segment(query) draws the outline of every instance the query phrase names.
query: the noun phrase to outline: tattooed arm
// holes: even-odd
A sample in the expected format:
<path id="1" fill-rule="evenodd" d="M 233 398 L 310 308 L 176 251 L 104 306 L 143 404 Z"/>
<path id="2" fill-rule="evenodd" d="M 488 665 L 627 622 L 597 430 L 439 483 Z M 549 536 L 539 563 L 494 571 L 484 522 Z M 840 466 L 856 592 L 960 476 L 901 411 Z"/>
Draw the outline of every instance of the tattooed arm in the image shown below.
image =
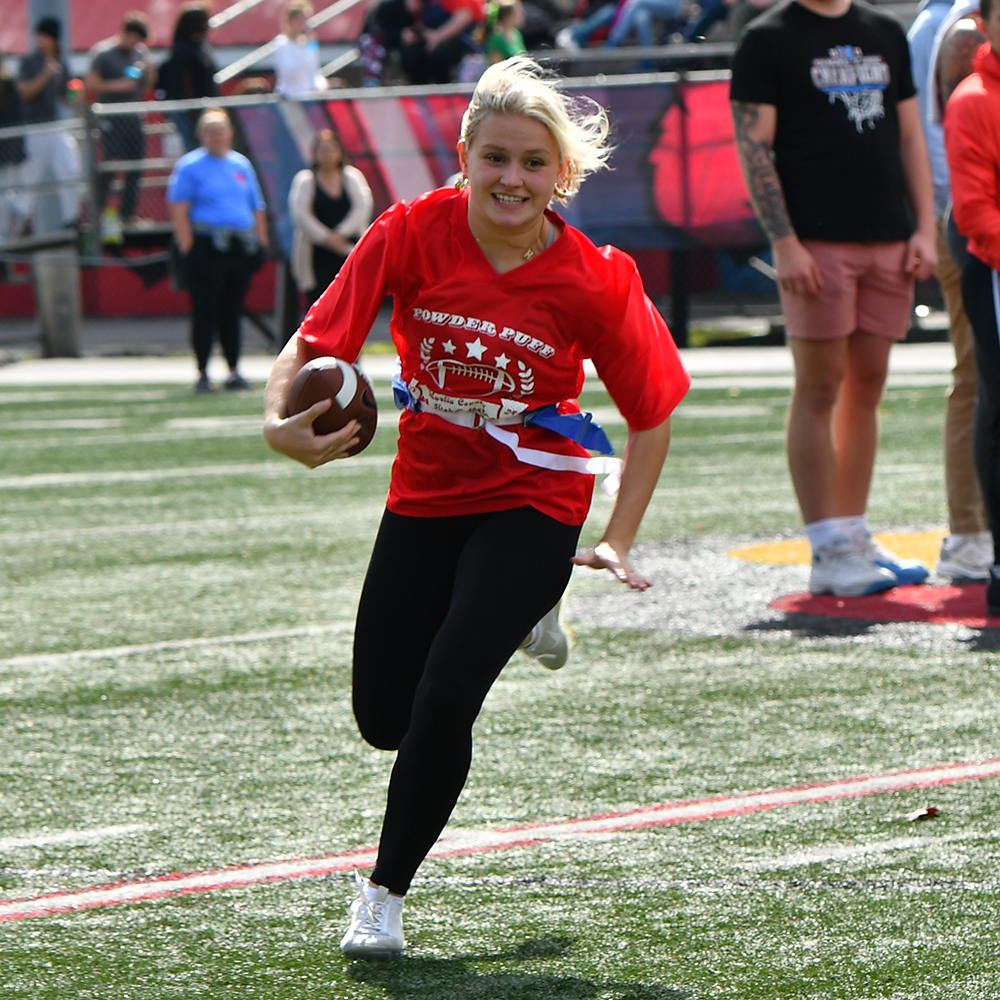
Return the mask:
<path id="1" fill-rule="evenodd" d="M 938 57 L 936 76 L 941 107 L 945 107 L 949 98 L 959 83 L 973 71 L 973 59 L 978 49 L 986 39 L 975 18 L 964 18 L 956 23 L 949 31 L 942 43 Z"/>
<path id="2" fill-rule="evenodd" d="M 811 296 L 817 294 L 822 282 L 817 266 L 812 256 L 797 237 L 790 221 L 780 180 L 774 165 L 773 146 L 778 110 L 772 105 L 731 101 L 738 156 L 752 204 L 764 231 L 772 245 L 778 284 L 786 292 Z"/>

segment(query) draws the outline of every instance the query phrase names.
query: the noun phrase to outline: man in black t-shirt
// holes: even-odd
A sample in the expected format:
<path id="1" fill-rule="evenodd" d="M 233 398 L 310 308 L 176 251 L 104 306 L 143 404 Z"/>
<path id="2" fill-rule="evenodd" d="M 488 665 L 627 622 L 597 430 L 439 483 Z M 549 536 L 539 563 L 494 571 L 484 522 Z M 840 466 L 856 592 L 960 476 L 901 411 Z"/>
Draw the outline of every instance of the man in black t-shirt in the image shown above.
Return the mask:
<path id="1" fill-rule="evenodd" d="M 813 553 L 810 591 L 854 597 L 925 579 L 929 571 L 919 562 L 899 558 L 876 543 L 867 527 L 866 508 L 878 439 L 877 416 L 892 342 L 905 338 L 911 313 L 914 278 L 927 279 L 935 265 L 935 221 L 930 170 L 911 76 L 908 45 L 901 25 L 892 17 L 852 0 L 783 0 L 745 29 L 733 59 L 731 93 L 737 148 L 751 200 L 772 247 L 796 376 L 786 435 L 789 468 Z"/>
<path id="2" fill-rule="evenodd" d="M 145 42 L 148 36 L 148 18 L 140 10 L 126 14 L 120 35 L 95 47 L 91 65 L 85 81 L 86 90 L 100 103 L 124 103 L 143 101 L 144 93 L 151 85 L 152 66 Z M 104 116 L 100 120 L 104 160 L 141 160 L 145 155 L 145 141 L 142 118 L 134 114 Z M 137 205 L 142 170 L 129 170 L 124 173 L 123 189 L 118 211 L 122 223 L 133 221 Z M 99 176 L 98 191 L 98 209 L 103 210 L 114 175 L 103 171 Z M 110 233 L 104 232 L 106 242 Z"/>

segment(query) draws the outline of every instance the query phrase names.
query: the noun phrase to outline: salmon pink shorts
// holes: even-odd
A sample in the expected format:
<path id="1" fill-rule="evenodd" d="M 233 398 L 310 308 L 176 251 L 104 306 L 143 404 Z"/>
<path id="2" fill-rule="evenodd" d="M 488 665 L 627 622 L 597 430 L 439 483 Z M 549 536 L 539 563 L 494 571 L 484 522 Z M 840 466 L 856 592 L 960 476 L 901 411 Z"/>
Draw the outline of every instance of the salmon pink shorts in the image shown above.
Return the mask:
<path id="1" fill-rule="evenodd" d="M 905 338 L 909 328 L 914 296 L 914 277 L 904 272 L 906 242 L 854 243 L 802 241 L 815 260 L 824 282 L 818 296 L 810 297 L 780 291 L 788 337 L 812 340 L 840 339 L 860 331 L 897 341 Z"/>

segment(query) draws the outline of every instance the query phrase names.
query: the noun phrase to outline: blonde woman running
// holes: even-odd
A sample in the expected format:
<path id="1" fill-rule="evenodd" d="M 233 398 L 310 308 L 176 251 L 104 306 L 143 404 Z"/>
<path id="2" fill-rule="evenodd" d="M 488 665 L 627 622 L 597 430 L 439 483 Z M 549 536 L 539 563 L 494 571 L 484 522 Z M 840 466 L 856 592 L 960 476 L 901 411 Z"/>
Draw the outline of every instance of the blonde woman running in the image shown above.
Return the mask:
<path id="1" fill-rule="evenodd" d="M 489 690 L 507 661 L 560 599 L 575 564 L 610 570 L 624 585 L 641 590 L 650 585 L 629 562 L 629 552 L 668 450 L 671 413 L 690 385 L 668 330 L 645 294 L 632 258 L 611 247 L 597 248 L 548 206 L 569 197 L 608 158 L 607 119 L 603 108 L 563 95 L 532 60 L 518 56 L 486 70 L 465 113 L 458 152 L 463 182 L 389 208 L 369 229 L 277 361 L 266 395 L 265 436 L 273 448 L 312 467 L 345 456 L 358 427 L 316 437 L 310 423 L 328 403 L 287 418 L 285 405 L 289 383 L 302 363 L 322 354 L 355 360 L 386 294 L 393 295 L 392 334 L 402 362 L 396 397 L 405 404 L 389 496 L 360 601 L 354 648 L 354 709 L 362 736 L 375 747 L 396 751 L 376 868 L 360 885 L 340 950 L 349 957 L 387 957 L 402 953 L 402 902 L 419 865 L 441 833 L 464 785 L 471 761 L 473 724 Z M 578 411 L 585 357 L 593 362 L 630 427 L 619 492 L 601 543 L 578 556 L 573 555 L 592 497 L 594 474 L 614 461 L 589 455 L 607 442 Z"/>

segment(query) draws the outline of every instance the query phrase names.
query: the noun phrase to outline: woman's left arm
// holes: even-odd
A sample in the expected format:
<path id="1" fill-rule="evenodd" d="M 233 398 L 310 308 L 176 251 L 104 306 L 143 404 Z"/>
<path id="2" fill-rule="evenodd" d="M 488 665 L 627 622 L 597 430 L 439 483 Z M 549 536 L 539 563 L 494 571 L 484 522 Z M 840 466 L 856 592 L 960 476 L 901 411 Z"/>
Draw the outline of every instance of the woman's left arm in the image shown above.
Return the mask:
<path id="1" fill-rule="evenodd" d="M 672 421 L 668 418 L 653 428 L 641 431 L 630 431 L 625 451 L 621 483 L 611 517 L 598 545 L 572 560 L 575 564 L 598 569 L 607 569 L 631 589 L 645 590 L 652 584 L 633 569 L 628 557 L 642 519 L 657 483 L 669 448 Z"/>
<path id="2" fill-rule="evenodd" d="M 246 165 L 252 183 L 245 186 L 249 200 L 249 206 L 253 212 L 255 228 L 259 245 L 265 252 L 268 248 L 269 243 L 268 220 L 267 222 L 266 206 L 259 180 L 251 164 L 247 161 Z"/>
<path id="3" fill-rule="evenodd" d="M 344 219 L 336 226 L 335 231 L 342 236 L 357 240 L 371 223 L 373 211 L 373 195 L 367 182 L 360 170 L 348 165 L 342 169 L 343 186 L 351 206 Z"/>
<path id="4" fill-rule="evenodd" d="M 264 251 L 268 250 L 269 238 L 266 209 L 257 209 L 254 213 L 256 230 L 259 244 Z"/>

